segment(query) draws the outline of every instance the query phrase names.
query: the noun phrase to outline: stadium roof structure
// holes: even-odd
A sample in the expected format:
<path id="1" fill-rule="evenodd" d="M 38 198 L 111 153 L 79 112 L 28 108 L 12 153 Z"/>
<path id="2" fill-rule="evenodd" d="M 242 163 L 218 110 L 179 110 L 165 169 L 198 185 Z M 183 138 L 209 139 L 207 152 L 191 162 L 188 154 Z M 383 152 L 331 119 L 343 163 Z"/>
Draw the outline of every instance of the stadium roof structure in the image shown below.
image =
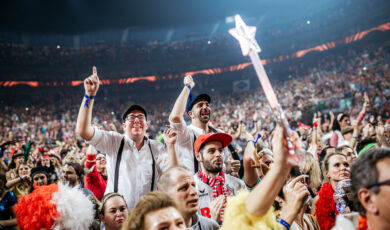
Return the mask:
<path id="1" fill-rule="evenodd" d="M 278 21 L 287 21 L 294 18 L 312 14 L 326 13 L 327 9 L 334 9 L 340 4 L 349 4 L 344 1 L 330 0 L 317 1 L 307 0 L 276 0 L 272 1 L 262 0 L 144 0 L 67 0 L 63 1 L 53 0 L 34 1 L 30 0 L 18 0 L 14 1 L 0 1 L 0 30 L 7 30 L 29 33 L 60 34 L 78 34 L 102 30 L 119 29 L 131 27 L 157 29 L 185 26 L 192 26 L 211 22 L 223 21 L 227 18 L 236 14 L 240 14 L 246 18 L 256 17 L 269 22 Z M 358 2 L 364 0 L 355 0 L 351 7 Z M 389 4 L 389 1 L 381 1 Z"/>

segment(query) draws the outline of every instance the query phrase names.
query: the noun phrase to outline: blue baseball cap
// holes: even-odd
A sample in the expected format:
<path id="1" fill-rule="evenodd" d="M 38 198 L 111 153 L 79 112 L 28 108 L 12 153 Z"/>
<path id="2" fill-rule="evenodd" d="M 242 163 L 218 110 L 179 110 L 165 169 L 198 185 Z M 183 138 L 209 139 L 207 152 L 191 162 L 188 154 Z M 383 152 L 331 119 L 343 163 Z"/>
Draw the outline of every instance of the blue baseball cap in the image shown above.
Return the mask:
<path id="1" fill-rule="evenodd" d="M 197 102 L 201 100 L 206 100 L 209 104 L 211 101 L 211 97 L 207 94 L 200 94 L 195 97 L 191 99 L 193 100 L 189 99 L 187 104 L 186 111 L 187 113 L 192 109 L 193 105 Z"/>

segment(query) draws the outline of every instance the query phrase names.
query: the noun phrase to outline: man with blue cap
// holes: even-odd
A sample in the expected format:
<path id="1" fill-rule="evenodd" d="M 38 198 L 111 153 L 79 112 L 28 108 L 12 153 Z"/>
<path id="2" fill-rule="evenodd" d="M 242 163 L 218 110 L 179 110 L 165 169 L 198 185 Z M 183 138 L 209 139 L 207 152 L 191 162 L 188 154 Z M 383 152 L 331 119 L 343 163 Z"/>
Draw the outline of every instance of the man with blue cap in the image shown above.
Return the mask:
<path id="1" fill-rule="evenodd" d="M 178 133 L 178 138 L 176 142 L 176 151 L 183 166 L 187 167 L 191 172 L 196 173 L 199 167 L 198 162 L 195 157 L 194 148 L 194 143 L 198 136 L 203 134 L 221 132 L 208 124 L 210 120 L 212 110 L 210 105 L 211 99 L 208 94 L 200 94 L 192 98 L 191 91 L 195 84 L 191 75 L 184 78 L 184 87 L 176 101 L 169 117 L 170 124 Z M 231 153 L 225 147 L 224 152 L 224 169 L 229 173 L 238 171 L 240 167 L 240 162 L 236 160 L 231 160 Z M 183 117 L 186 111 L 190 118 L 191 124 L 187 126 Z"/>

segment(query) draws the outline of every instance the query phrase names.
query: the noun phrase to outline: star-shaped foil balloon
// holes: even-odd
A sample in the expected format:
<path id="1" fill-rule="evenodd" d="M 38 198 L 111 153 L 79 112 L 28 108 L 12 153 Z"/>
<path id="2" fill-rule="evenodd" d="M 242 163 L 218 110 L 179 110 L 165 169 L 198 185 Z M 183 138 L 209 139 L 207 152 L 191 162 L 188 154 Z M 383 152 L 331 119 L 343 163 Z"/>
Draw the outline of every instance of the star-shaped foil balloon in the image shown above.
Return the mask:
<path id="1" fill-rule="evenodd" d="M 229 30 L 229 33 L 238 40 L 241 47 L 242 53 L 245 56 L 247 56 L 251 50 L 256 52 L 260 52 L 261 50 L 255 38 L 256 31 L 256 27 L 252 26 L 247 26 L 239 15 L 235 16 L 236 27 L 232 29 Z"/>

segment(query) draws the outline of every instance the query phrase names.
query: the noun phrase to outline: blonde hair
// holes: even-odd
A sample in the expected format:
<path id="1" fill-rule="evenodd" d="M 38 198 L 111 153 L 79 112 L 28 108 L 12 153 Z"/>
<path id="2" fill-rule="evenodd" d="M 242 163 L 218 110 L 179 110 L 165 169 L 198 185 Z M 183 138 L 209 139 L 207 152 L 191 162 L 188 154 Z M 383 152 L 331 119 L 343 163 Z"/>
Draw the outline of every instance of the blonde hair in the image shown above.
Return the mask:
<path id="1" fill-rule="evenodd" d="M 311 188 L 316 189 L 321 185 L 321 173 L 320 166 L 318 161 L 311 153 L 307 152 L 306 151 L 304 161 L 300 163 L 299 167 L 301 172 L 309 175 L 309 184 Z"/>

